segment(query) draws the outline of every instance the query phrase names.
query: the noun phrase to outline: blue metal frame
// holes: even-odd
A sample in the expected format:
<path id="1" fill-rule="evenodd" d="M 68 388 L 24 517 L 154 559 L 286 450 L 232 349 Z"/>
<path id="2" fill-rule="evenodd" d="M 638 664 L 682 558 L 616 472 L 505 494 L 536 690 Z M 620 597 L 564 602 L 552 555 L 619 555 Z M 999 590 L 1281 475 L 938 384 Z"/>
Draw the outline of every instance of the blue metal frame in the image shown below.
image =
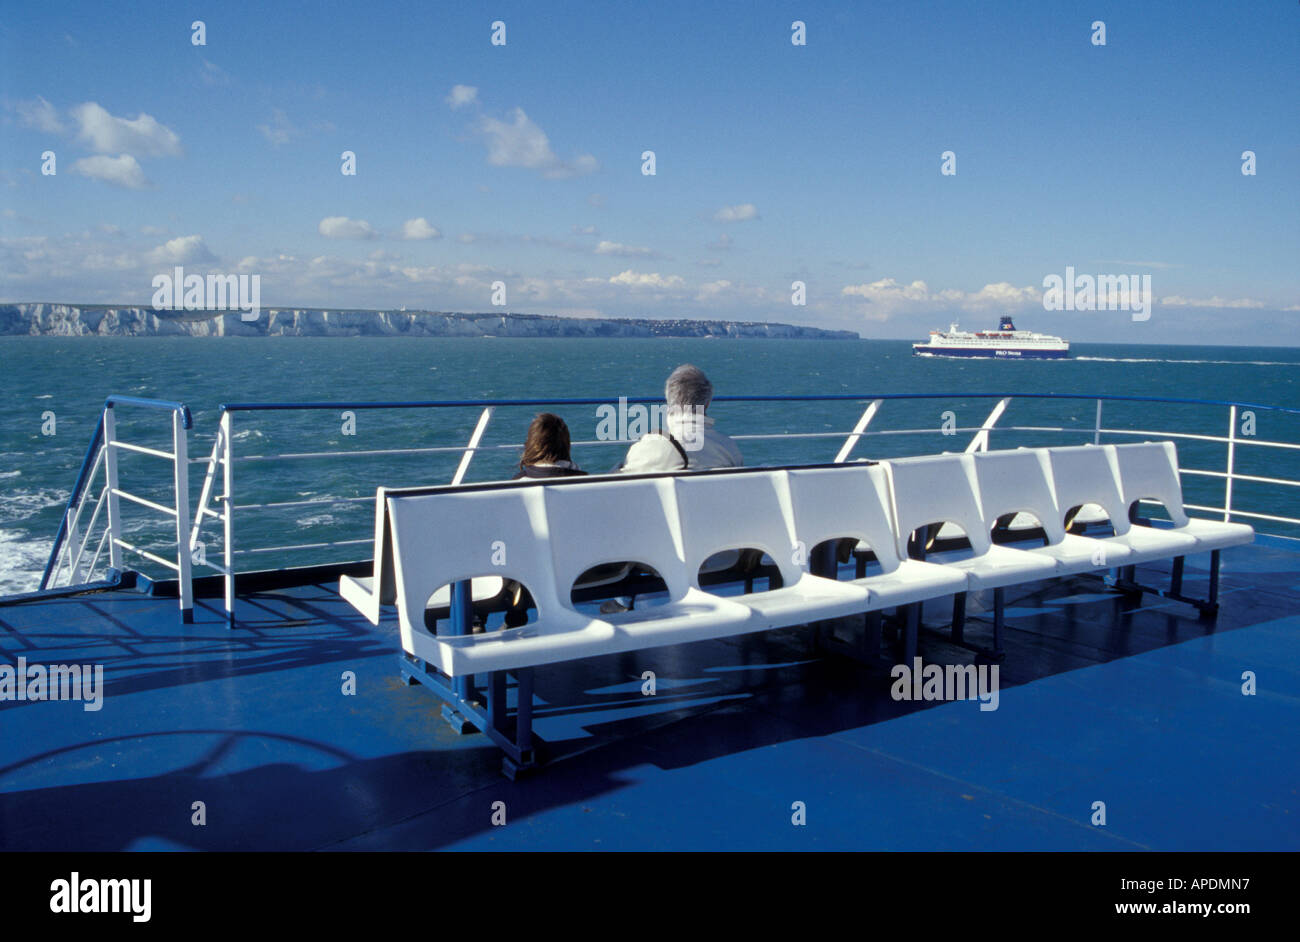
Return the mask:
<path id="1" fill-rule="evenodd" d="M 540 742 L 532 732 L 533 682 L 532 668 L 489 672 L 485 691 L 486 705 L 482 699 L 473 674 L 451 678 L 423 660 L 403 651 L 399 656 L 401 675 L 408 684 L 421 683 L 443 700 L 442 715 L 456 732 L 463 734 L 480 730 L 504 751 L 503 772 L 512 780 L 539 764 L 537 746 Z M 463 580 L 452 584 L 447 633 L 453 635 L 467 635 L 473 631 L 473 606 L 470 580 Z M 517 681 L 517 703 L 512 722 L 507 703 L 507 673 L 514 673 Z"/>

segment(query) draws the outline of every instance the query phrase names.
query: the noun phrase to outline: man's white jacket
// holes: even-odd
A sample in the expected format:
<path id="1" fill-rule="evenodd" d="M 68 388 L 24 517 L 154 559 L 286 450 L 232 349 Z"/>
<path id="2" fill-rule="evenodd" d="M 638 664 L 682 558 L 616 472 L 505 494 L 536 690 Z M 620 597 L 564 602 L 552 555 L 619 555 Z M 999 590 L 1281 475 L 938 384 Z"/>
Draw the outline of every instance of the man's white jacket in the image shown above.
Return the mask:
<path id="1" fill-rule="evenodd" d="M 712 418 L 696 412 L 670 412 L 665 421 L 666 429 L 681 446 L 682 452 L 664 435 L 656 433 L 647 434 L 630 447 L 624 464 L 621 470 L 625 473 L 680 470 L 684 467 L 694 470 L 743 466 L 743 460 L 739 449 L 732 439 L 716 430 Z M 683 450 L 688 463 L 683 465 Z"/>

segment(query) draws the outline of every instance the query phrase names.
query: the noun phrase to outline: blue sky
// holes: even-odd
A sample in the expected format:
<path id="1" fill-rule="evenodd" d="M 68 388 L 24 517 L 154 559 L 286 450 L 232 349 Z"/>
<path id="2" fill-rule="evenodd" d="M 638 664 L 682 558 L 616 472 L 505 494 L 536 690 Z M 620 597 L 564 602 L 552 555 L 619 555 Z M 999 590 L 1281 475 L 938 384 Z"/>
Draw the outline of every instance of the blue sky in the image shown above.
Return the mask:
<path id="1" fill-rule="evenodd" d="M 187 270 L 260 274 L 263 305 L 491 310 L 491 283 L 505 281 L 509 310 L 535 313 L 773 320 L 857 330 L 867 337 L 916 337 L 954 320 L 979 328 L 1009 310 L 1026 326 L 1088 341 L 1300 343 L 1300 5 L 1293 3 L 677 3 L 651 3 L 41 4 L 9 5 L 0 20 L 0 299 L 149 304 L 152 276 L 182 263 Z M 1155 299 L 1151 320 L 1135 323 L 1126 312 L 1045 312 L 1042 279 L 1072 266 L 1078 273 L 1150 275 Z M 356 176 L 340 174 L 342 151 L 356 152 Z M 492 21 L 506 22 L 506 45 L 490 44 Z M 807 45 L 791 45 L 792 21 L 806 23 Z M 642 151 L 655 150 L 657 174 L 642 175 Z M 206 46 L 192 45 L 191 21 L 205 22 Z M 806 305 L 791 304 L 792 281 L 806 282 Z M 1242 175 L 1242 151 L 1255 151 L 1257 174 Z M 57 174 L 40 173 L 45 150 L 56 152 Z M 1093 21 L 1105 22 L 1106 46 L 1093 45 Z M 956 153 L 956 175 L 939 172 L 947 150 Z"/>

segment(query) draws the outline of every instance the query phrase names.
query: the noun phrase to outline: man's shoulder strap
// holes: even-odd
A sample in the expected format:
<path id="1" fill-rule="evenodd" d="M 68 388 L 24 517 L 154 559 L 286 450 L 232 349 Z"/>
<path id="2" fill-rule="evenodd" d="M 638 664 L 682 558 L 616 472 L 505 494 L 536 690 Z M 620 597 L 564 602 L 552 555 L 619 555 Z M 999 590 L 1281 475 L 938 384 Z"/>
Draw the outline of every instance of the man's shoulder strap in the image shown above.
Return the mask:
<path id="1" fill-rule="evenodd" d="M 666 428 L 661 425 L 660 429 L 656 433 L 668 439 L 678 453 L 683 462 L 683 470 L 689 469 L 689 459 L 688 454 L 683 446 Z"/>

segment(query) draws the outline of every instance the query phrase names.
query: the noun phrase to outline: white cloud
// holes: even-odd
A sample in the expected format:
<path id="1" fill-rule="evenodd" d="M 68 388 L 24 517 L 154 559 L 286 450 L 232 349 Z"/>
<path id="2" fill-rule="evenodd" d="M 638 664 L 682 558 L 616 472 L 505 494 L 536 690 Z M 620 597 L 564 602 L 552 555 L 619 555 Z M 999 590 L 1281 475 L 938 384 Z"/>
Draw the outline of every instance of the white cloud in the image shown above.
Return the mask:
<path id="1" fill-rule="evenodd" d="M 706 248 L 717 250 L 729 250 L 733 244 L 733 238 L 727 233 L 722 233 L 716 241 L 707 245 Z"/>
<path id="2" fill-rule="evenodd" d="M 464 244 L 470 244 L 475 242 L 478 238 L 476 234 L 472 233 L 463 233 L 458 236 L 458 241 Z"/>
<path id="3" fill-rule="evenodd" d="M 714 214 L 714 220 L 720 222 L 735 222 L 752 220 L 758 218 L 758 212 L 754 204 L 746 203 L 723 207 Z"/>
<path id="4" fill-rule="evenodd" d="M 28 127 L 32 127 L 43 132 L 61 134 L 65 129 L 54 107 L 42 97 L 38 96 L 34 101 L 18 102 L 15 107 L 18 114 L 20 123 Z"/>
<path id="5" fill-rule="evenodd" d="M 152 250 L 147 257 L 149 263 L 157 265 L 171 265 L 210 261 L 214 261 L 215 257 L 206 245 L 201 235 L 189 235 L 172 239 Z"/>
<path id="6" fill-rule="evenodd" d="M 215 64 L 205 58 L 202 62 L 200 77 L 203 84 L 210 87 L 226 86 L 230 85 L 231 81 L 229 74 Z"/>
<path id="7" fill-rule="evenodd" d="M 659 253 L 647 247 L 627 245 L 602 239 L 594 250 L 595 254 L 622 257 L 655 257 Z"/>
<path id="8" fill-rule="evenodd" d="M 869 303 L 887 310 L 893 310 L 917 304 L 938 304 L 973 309 L 992 307 L 1017 307 L 1041 301 L 1041 291 L 1032 287 L 1018 287 L 1006 282 L 987 284 L 977 292 L 967 292 L 952 288 L 932 293 L 925 281 L 915 280 L 909 284 L 903 284 L 889 277 L 869 283 L 845 286 L 840 295 L 861 297 Z"/>
<path id="9" fill-rule="evenodd" d="M 436 228 L 430 225 L 423 216 L 405 221 L 402 227 L 401 234 L 403 239 L 414 240 L 436 239 L 441 237 L 441 232 Z"/>
<path id="10" fill-rule="evenodd" d="M 454 110 L 469 106 L 478 101 L 478 87 L 456 84 L 444 101 Z"/>
<path id="11" fill-rule="evenodd" d="M 319 233 L 327 238 L 346 239 L 372 239 L 377 238 L 378 234 L 368 222 L 363 220 L 354 220 L 344 216 L 322 218 L 318 226 Z"/>
<path id="12" fill-rule="evenodd" d="M 576 224 L 572 226 L 572 230 L 575 234 L 588 235 L 598 235 L 599 233 L 596 227 L 592 225 L 582 226 Z"/>
<path id="13" fill-rule="evenodd" d="M 274 147 L 279 147 L 289 142 L 293 137 L 298 135 L 299 129 L 291 123 L 282 109 L 273 108 L 271 123 L 257 124 L 257 128 Z"/>
<path id="14" fill-rule="evenodd" d="M 143 112 L 133 119 L 115 117 L 95 102 L 86 102 L 72 109 L 71 114 L 79 126 L 78 136 L 100 154 L 116 152 L 132 156 L 178 156 L 182 153 L 178 134 Z"/>
<path id="15" fill-rule="evenodd" d="M 890 277 L 870 283 L 843 287 L 841 294 L 848 296 L 859 296 L 871 301 L 877 301 L 883 299 L 899 299 L 913 301 L 926 301 L 930 298 L 928 287 L 924 281 L 917 280 L 908 285 L 903 285 Z"/>
<path id="16" fill-rule="evenodd" d="M 721 279 L 716 281 L 707 283 L 701 285 L 697 294 L 696 299 L 702 301 L 711 299 L 725 292 L 732 287 L 732 282 L 725 279 Z"/>
<path id="17" fill-rule="evenodd" d="M 680 276 L 674 275 L 664 276 L 658 273 L 638 273 L 629 269 L 608 279 L 609 283 L 637 287 L 674 288 L 682 287 L 685 283 Z"/>
<path id="18" fill-rule="evenodd" d="M 72 167 L 72 172 L 130 189 L 145 189 L 150 185 L 136 159 L 127 153 L 116 157 L 98 155 L 77 160 Z"/>
<path id="19" fill-rule="evenodd" d="M 545 177 L 559 179 L 589 174 L 599 169 L 599 162 L 590 154 L 581 154 L 569 161 L 561 160 L 551 147 L 548 137 L 526 114 L 522 108 L 516 107 L 511 113 L 511 120 L 503 121 L 485 115 L 480 118 L 477 129 L 487 140 L 488 161 L 492 166 L 517 167 L 539 170 Z"/>
<path id="20" fill-rule="evenodd" d="M 1244 298 L 1230 300 L 1216 296 L 1206 299 L 1189 298 L 1175 295 L 1161 298 L 1159 302 L 1162 306 L 1175 307 L 1196 307 L 1234 309 L 1261 309 L 1268 306 L 1262 301 Z"/>

